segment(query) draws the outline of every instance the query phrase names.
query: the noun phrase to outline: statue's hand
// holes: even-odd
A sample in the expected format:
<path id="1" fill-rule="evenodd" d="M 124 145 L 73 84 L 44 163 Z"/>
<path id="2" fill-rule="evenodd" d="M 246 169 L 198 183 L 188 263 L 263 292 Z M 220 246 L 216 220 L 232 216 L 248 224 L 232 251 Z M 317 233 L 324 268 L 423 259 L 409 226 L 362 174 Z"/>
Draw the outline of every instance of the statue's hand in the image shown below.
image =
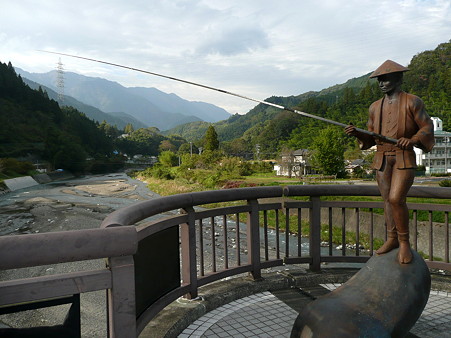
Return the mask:
<path id="1" fill-rule="evenodd" d="M 398 139 L 397 142 L 396 146 L 404 150 L 408 149 L 412 149 L 415 144 L 416 143 L 412 140 L 411 139 L 402 137 L 403 138 Z"/>
<path id="2" fill-rule="evenodd" d="M 349 125 L 345 127 L 345 132 L 347 135 L 356 136 L 358 135 L 358 131 L 357 131 L 355 126 L 352 124 Z"/>

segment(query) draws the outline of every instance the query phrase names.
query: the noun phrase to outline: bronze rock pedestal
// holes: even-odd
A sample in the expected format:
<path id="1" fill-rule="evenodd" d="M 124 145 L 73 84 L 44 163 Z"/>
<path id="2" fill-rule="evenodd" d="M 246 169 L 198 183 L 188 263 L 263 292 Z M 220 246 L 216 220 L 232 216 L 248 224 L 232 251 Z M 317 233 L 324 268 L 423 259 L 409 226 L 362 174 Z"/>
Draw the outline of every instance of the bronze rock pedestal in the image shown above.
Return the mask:
<path id="1" fill-rule="evenodd" d="M 431 281 L 429 270 L 422 257 L 412 249 L 413 259 L 410 264 L 399 264 L 397 258 L 398 248 L 383 255 L 371 257 L 364 267 L 347 282 L 332 292 L 310 303 L 298 316 L 292 330 L 291 337 L 403 337 L 408 333 L 420 316 L 428 300 L 430 291 Z"/>

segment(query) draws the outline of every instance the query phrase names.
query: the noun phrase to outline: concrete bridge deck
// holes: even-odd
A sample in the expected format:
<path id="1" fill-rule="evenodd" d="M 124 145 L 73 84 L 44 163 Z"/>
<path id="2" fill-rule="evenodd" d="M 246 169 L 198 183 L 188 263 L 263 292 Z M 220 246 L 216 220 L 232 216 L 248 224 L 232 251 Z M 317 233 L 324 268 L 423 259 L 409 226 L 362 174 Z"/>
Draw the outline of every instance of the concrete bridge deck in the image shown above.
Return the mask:
<path id="1" fill-rule="evenodd" d="M 261 281 L 250 281 L 246 276 L 242 276 L 214 283 L 201 289 L 199 299 L 193 300 L 180 299 L 169 306 L 148 325 L 139 337 L 178 337 L 182 338 L 197 337 L 290 337 L 291 329 L 297 316 L 304 306 L 321 295 L 328 293 L 346 281 L 355 273 L 358 269 L 328 269 L 318 274 L 309 272 L 301 266 L 286 266 L 269 269 Z M 409 337 L 451 337 L 451 276 L 432 274 L 432 288 L 428 303 L 420 318 L 410 332 Z"/>

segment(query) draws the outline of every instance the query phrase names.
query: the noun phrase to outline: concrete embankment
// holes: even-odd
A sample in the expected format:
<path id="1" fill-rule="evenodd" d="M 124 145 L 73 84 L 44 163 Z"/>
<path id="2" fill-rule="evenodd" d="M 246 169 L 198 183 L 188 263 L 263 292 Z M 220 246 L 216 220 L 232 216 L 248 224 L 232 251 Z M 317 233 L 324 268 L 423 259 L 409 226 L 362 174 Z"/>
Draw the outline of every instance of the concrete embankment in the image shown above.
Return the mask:
<path id="1" fill-rule="evenodd" d="M 40 184 L 30 176 L 25 176 L 23 177 L 19 177 L 11 179 L 4 180 L 4 182 L 6 186 L 10 191 L 14 191 L 17 190 L 31 187 Z"/>
<path id="2" fill-rule="evenodd" d="M 4 180 L 4 183 L 7 189 L 3 189 L 3 192 L 14 191 L 27 188 L 41 184 L 49 183 L 55 181 L 73 178 L 74 176 L 69 172 L 53 172 L 55 173 L 41 174 L 30 176 L 26 176 L 9 179 Z"/>

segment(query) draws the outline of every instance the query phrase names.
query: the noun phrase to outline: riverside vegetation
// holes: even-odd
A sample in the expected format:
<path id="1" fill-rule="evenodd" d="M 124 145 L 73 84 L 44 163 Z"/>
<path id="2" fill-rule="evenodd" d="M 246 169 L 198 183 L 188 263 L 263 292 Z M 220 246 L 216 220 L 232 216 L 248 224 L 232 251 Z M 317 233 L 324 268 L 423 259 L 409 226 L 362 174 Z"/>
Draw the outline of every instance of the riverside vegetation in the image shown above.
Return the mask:
<path id="1" fill-rule="evenodd" d="M 26 159 L 33 162 L 45 160 L 50 170 L 59 168 L 78 173 L 95 173 L 113 171 L 123 168 L 126 159 L 138 155 L 148 158 L 161 155 L 163 151 L 171 151 L 180 156 L 189 153 L 197 153 L 201 149 L 206 150 L 206 134 L 213 128 L 217 134 L 218 146 L 226 156 L 247 159 L 276 159 L 283 150 L 310 149 L 316 168 L 326 175 L 333 174 L 339 176 L 343 173 L 342 159 L 363 158 L 353 138 L 343 136 L 342 131 L 326 128 L 323 122 L 260 104 L 244 115 L 233 115 L 229 119 L 215 123 L 197 122 L 182 125 L 174 129 L 163 131 L 151 126 L 135 130 L 131 124 L 120 129 L 103 121 L 93 121 L 82 112 L 51 100 L 44 89 L 32 90 L 16 73 L 11 63 L 6 64 L 0 63 L 0 158 Z M 376 81 L 369 81 L 367 75 L 348 80 L 345 84 L 336 85 L 318 92 L 309 92 L 296 96 L 267 98 L 267 101 L 345 123 L 353 122 L 358 127 L 365 128 L 368 106 L 381 96 Z M 412 70 L 405 75 L 404 89 L 424 99 L 429 115 L 442 118 L 444 131 L 451 128 L 450 112 L 451 92 L 451 42 L 446 42 L 437 46 L 434 50 L 422 52 L 414 56 L 408 66 Z M 340 152 L 337 162 L 330 162 Z M 335 140 L 334 145 L 323 140 Z M 322 153 L 318 149 L 328 150 Z"/>
<path id="2" fill-rule="evenodd" d="M 323 122 L 260 104 L 244 115 L 233 115 L 228 119 L 217 123 L 195 122 L 162 132 L 156 127 L 134 129 L 130 124 L 121 129 L 102 121 L 93 121 L 80 111 L 68 106 L 60 106 L 55 100 L 51 100 L 43 89 L 33 90 L 17 75 L 11 63 L 0 65 L 0 180 L 33 173 L 31 162 L 45 162 L 48 169 L 62 169 L 71 171 L 75 174 L 109 172 L 124 169 L 126 160 L 140 154 L 145 160 L 157 155 L 160 163 L 138 175 L 148 182 L 150 189 L 158 193 L 169 192 L 176 193 L 245 186 L 301 183 L 296 179 L 274 179 L 271 164 L 260 160 L 279 159 L 282 152 L 308 148 L 314 168 L 323 175 L 345 176 L 344 161 L 364 157 L 353 138 L 346 137 L 340 128 L 325 126 Z M 345 123 L 353 122 L 357 127 L 365 128 L 368 106 L 380 97 L 380 91 L 375 81 L 369 81 L 367 74 L 318 92 L 311 92 L 289 97 L 269 97 L 267 101 Z M 422 97 L 431 116 L 442 118 L 444 130 L 451 129 L 450 111 L 451 93 L 451 41 L 439 45 L 434 50 L 422 52 L 414 56 L 408 66 L 412 70 L 405 75 L 404 90 Z M 433 213 L 439 222 L 444 216 Z M 259 161 L 247 161 L 253 158 Z"/>

